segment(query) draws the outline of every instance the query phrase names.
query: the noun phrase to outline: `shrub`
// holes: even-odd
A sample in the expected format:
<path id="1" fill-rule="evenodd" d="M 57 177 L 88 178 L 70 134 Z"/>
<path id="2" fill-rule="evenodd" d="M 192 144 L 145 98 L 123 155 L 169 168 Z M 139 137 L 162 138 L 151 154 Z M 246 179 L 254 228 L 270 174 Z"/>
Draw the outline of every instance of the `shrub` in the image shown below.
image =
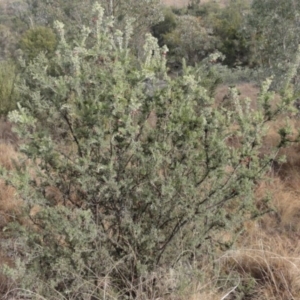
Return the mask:
<path id="1" fill-rule="evenodd" d="M 275 76 L 276 86 L 277 90 L 281 89 L 282 83 L 285 79 L 286 74 L 292 63 L 291 58 L 294 57 L 298 50 L 300 33 L 299 28 L 299 22 L 300 2 L 288 1 L 276 1 L 272 0 L 260 1 L 255 0 L 251 2 L 251 13 L 247 16 L 248 30 L 251 34 L 251 58 L 252 64 L 264 67 L 266 68 L 268 72 Z M 299 89 L 299 79 L 296 83 L 298 91 Z"/>
<path id="2" fill-rule="evenodd" d="M 56 36 L 51 28 L 43 27 L 39 26 L 28 30 L 24 33 L 20 41 L 20 48 L 29 59 L 33 59 L 41 52 L 46 52 L 48 56 L 53 54 L 56 47 Z"/>
<path id="3" fill-rule="evenodd" d="M 1 48 L 0 55 L 0 59 L 3 60 L 7 59 L 12 56 L 12 52 L 13 53 L 15 49 L 16 39 L 15 34 L 7 27 L 3 25 L 0 25 L 0 44 Z"/>
<path id="4" fill-rule="evenodd" d="M 160 46 L 162 46 L 165 44 L 164 39 L 164 35 L 172 31 L 176 28 L 177 23 L 175 14 L 173 13 L 171 9 L 165 9 L 164 14 L 164 20 L 160 22 L 152 27 L 152 31 L 153 35 L 157 38 Z"/>
<path id="5" fill-rule="evenodd" d="M 16 67 L 14 63 L 10 61 L 4 61 L 0 62 L 0 116 L 6 116 L 8 112 L 16 108 L 16 102 L 18 98 L 18 94 L 15 89 L 15 84 L 17 77 L 17 71 Z"/>
<path id="6" fill-rule="evenodd" d="M 18 192 L 24 203 L 24 214 L 30 217 L 23 225 L 16 223 L 7 229 L 7 245 L 16 260 L 16 268 L 5 270 L 23 290 L 48 299 L 97 299 L 107 297 L 107 286 L 111 298 L 136 298 L 138 286 L 145 299 L 160 297 L 156 288 L 158 281 L 153 280 L 150 287 L 147 279 L 161 269 L 172 269 L 204 256 L 213 256 L 216 250 L 231 246 L 230 241 L 222 242 L 222 232 L 232 232 L 232 239 L 243 227 L 243 221 L 263 213 L 255 207 L 253 193 L 257 182 L 263 175 L 274 155 L 259 157 L 266 122 L 287 108 L 292 99 L 286 94 L 276 108 L 271 109 L 272 95 L 268 92 L 269 82 L 263 84 L 256 111 L 252 111 L 248 102 L 239 100 L 233 88 L 232 93 L 233 105 L 228 109 L 217 106 L 204 87 L 201 69 L 189 68 L 183 62 L 183 75 L 174 78 L 167 75 L 165 59 L 153 36 L 147 35 L 142 59 L 137 59 L 128 51 L 128 40 L 132 29 L 129 21 L 124 32 L 111 30 L 111 22 L 103 17 L 103 9 L 96 4 L 93 11 L 96 22 L 94 28 L 84 27 L 74 48 L 66 42 L 62 23 L 55 23 L 60 37 L 56 58 L 48 58 L 42 53 L 25 67 L 19 89 L 22 95 L 22 106 L 10 114 L 10 120 L 16 123 L 18 134 L 26 143 L 19 148 L 30 160 L 19 162 L 17 170 L 2 170 L 2 175 Z M 231 139 L 238 139 L 238 145 L 230 146 Z M 281 130 L 282 138 L 288 138 L 287 131 Z M 155 123 L 148 122 L 151 116 L 155 118 Z M 47 68 L 51 64 L 56 73 Z"/>
<path id="7" fill-rule="evenodd" d="M 213 15 L 219 12 L 221 8 L 219 3 L 216 1 L 211 1 L 204 3 L 199 3 L 199 1 L 197 0 L 195 1 L 191 1 L 189 7 L 188 5 L 188 9 L 187 13 L 194 16 L 208 17 L 211 15 Z"/>
<path id="8" fill-rule="evenodd" d="M 182 61 L 182 57 L 186 58 L 187 63 L 193 65 L 197 63 L 207 56 L 215 51 L 218 40 L 214 38 L 216 37 L 210 35 L 209 31 L 203 25 L 199 19 L 193 16 L 186 15 L 184 16 L 177 17 L 178 19 L 176 28 L 172 31 L 167 33 L 163 35 L 163 40 L 170 50 L 170 55 L 177 63 Z"/>
<path id="9" fill-rule="evenodd" d="M 220 51 L 226 56 L 225 63 L 230 66 L 239 65 L 245 65 L 249 63 L 250 55 L 250 35 L 244 28 L 246 23 L 245 20 L 246 16 L 249 11 L 249 4 L 244 1 L 238 1 L 234 0 L 229 2 L 228 6 L 218 11 L 212 20 L 213 21 L 212 26 L 214 30 L 214 34 L 220 39 L 220 47 L 217 49 Z"/>

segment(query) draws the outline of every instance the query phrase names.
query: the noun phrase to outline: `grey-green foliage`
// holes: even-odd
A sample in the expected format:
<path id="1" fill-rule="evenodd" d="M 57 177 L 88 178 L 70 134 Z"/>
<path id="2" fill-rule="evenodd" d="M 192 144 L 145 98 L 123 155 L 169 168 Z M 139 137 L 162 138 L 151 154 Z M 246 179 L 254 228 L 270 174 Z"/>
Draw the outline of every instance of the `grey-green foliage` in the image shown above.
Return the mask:
<path id="1" fill-rule="evenodd" d="M 111 13 L 116 20 L 115 27 L 122 30 L 125 26 L 126 20 L 128 17 L 132 19 L 132 23 L 133 31 L 131 40 L 130 45 L 132 50 L 139 55 L 142 53 L 142 48 L 145 41 L 144 37 L 147 32 L 149 32 L 151 27 L 156 24 L 163 20 L 163 10 L 159 0 L 116 0 L 104 1 L 102 0 L 101 4 L 104 5 L 104 2 L 113 4 L 113 9 Z M 108 12 L 111 11 L 107 9 Z"/>
<path id="2" fill-rule="evenodd" d="M 71 26 L 79 25 L 79 23 L 83 21 L 87 21 L 87 12 L 91 9 L 92 1 L 89 0 L 85 1 L 81 1 L 75 0 L 71 1 L 51 0 L 47 1 L 37 0 L 15 0 L 10 2 L 7 4 L 8 12 L 11 17 L 15 16 L 15 20 L 21 21 L 28 26 L 22 29 L 28 30 L 33 26 L 52 26 L 54 21 L 57 20 L 63 21 L 67 23 Z"/>
<path id="3" fill-rule="evenodd" d="M 111 30 L 114 21 L 104 17 L 102 8 L 96 4 L 92 12 L 96 22 L 93 28 L 84 27 L 77 37 L 77 46 L 73 47 L 65 41 L 63 25 L 57 21 L 56 26 L 60 38 L 55 59 L 41 54 L 24 68 L 19 88 L 23 101 L 18 110 L 10 113 L 10 120 L 16 123 L 18 133 L 25 142 L 19 149 L 29 160 L 21 158 L 16 171 L 2 171 L 3 176 L 16 190 L 24 205 L 24 216 L 21 227 L 16 223 L 7 230 L 7 245 L 17 263 L 15 269 L 6 269 L 22 290 L 49 299 L 92 299 L 137 297 L 138 289 L 145 299 L 162 297 L 155 288 L 155 280 L 151 286 L 145 278 L 161 269 L 176 268 L 177 264 L 199 259 L 205 254 L 212 254 L 222 243 L 222 233 L 230 231 L 234 234 L 242 229 L 243 219 L 254 217 L 261 213 L 255 208 L 253 192 L 274 154 L 263 157 L 258 155 L 266 129 L 265 124 L 288 106 L 292 98 L 285 96 L 275 109 L 271 109 L 272 96 L 268 91 L 269 81 L 263 84 L 256 111 L 251 110 L 248 100 L 240 101 L 232 89 L 233 106 L 229 109 L 218 107 L 203 86 L 205 79 L 199 70 L 183 65 L 183 75 L 170 78 L 166 71 L 166 61 L 153 36 L 147 35 L 141 60 L 136 59 L 128 49 L 128 40 L 133 28 L 128 21 L 124 32 Z M 146 79 L 159 82 L 163 80 L 167 84 L 150 94 L 145 92 Z M 238 145 L 232 145 L 231 140 L 239 140 Z"/>
<path id="4" fill-rule="evenodd" d="M 91 0 L 82 1 L 80 0 L 51 0 L 47 1 L 39 0 L 23 0 L 27 5 L 27 9 L 20 14 L 16 10 L 17 18 L 22 19 L 25 23 L 27 22 L 29 28 L 33 26 L 53 26 L 54 21 L 57 20 L 64 23 L 69 36 L 73 37 L 80 28 L 82 23 L 83 24 L 89 25 L 95 21 L 90 16 L 90 12 L 95 1 Z M 150 27 L 162 20 L 163 16 L 160 1 L 158 0 L 101 0 L 100 3 L 105 9 L 105 15 L 114 17 L 118 28 L 125 28 L 125 16 L 129 17 L 133 19 L 133 31 L 134 47 L 137 43 L 140 46 L 143 41 L 143 37 Z"/>
<path id="5" fill-rule="evenodd" d="M 277 76 L 279 82 L 284 78 L 287 71 L 293 63 L 293 60 L 298 48 L 300 41 L 300 29 L 299 25 L 300 17 L 300 1 L 286 0 L 272 0 L 260 1 L 256 0 L 252 2 L 251 9 L 251 13 L 248 19 L 249 30 L 252 36 L 252 60 L 254 64 L 267 67 L 269 71 Z"/>

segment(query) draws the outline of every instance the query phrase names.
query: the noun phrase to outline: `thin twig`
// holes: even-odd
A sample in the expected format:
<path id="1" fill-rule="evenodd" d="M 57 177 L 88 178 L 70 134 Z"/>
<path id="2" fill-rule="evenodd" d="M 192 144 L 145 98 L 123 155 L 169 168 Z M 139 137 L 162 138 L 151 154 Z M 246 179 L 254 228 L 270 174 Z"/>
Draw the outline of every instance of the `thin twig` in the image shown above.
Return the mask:
<path id="1" fill-rule="evenodd" d="M 228 296 L 233 292 L 234 292 L 239 285 L 240 284 L 240 280 L 237 285 L 234 287 L 219 300 L 223 300 L 227 298 L 227 296 Z"/>

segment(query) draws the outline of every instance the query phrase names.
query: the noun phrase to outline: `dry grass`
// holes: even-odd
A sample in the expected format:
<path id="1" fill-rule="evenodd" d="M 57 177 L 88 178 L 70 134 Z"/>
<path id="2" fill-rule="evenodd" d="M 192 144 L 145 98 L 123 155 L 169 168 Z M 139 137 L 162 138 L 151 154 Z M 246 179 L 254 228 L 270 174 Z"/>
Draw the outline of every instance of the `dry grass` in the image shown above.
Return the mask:
<path id="1" fill-rule="evenodd" d="M 237 292 L 239 296 L 244 295 L 241 299 L 278 300 L 283 300 L 300 299 L 300 247 L 299 243 L 300 231 L 300 155 L 299 146 L 291 146 L 283 150 L 287 156 L 287 162 L 281 165 L 269 182 L 261 183 L 256 193 L 258 201 L 264 196 L 266 191 L 271 191 L 271 204 L 274 208 L 274 212 L 264 216 L 260 221 L 252 221 L 246 224 L 246 230 L 239 242 L 236 249 L 228 252 L 221 259 L 224 269 L 229 277 L 239 278 L 241 282 Z"/>
<path id="2" fill-rule="evenodd" d="M 4 229 L 10 221 L 14 220 L 17 216 L 19 212 L 21 202 L 16 196 L 14 188 L 5 184 L 4 180 L 0 180 L 0 239 L 4 239 Z M 18 155 L 13 146 L 9 144 L 0 143 L 0 165 L 4 167 L 8 170 L 14 169 L 14 160 L 16 160 Z M 12 288 L 12 283 L 4 275 L 0 273 L 0 296 L 5 294 L 6 292 Z M 6 255 L 4 251 L 0 248 L 0 266 L 4 265 L 12 265 L 13 263 L 10 258 Z"/>
<path id="3" fill-rule="evenodd" d="M 20 205 L 20 200 L 17 199 L 14 188 L 5 184 L 4 180 L 0 180 L 0 228 L 3 228 L 7 223 L 7 222 L 11 220 L 15 213 L 19 211 Z M 8 170 L 14 169 L 14 160 L 15 162 L 19 154 L 14 150 L 13 145 L 0 143 L 0 165 L 4 167 Z"/>
<path id="4" fill-rule="evenodd" d="M 0 118 L 0 143 L 5 144 L 9 144 L 13 146 L 16 149 L 18 145 L 18 138 L 16 134 L 12 131 L 12 123 L 9 122 L 4 119 Z"/>
<path id="5" fill-rule="evenodd" d="M 251 247 L 241 247 L 236 250 L 228 252 L 222 259 L 225 268 L 228 276 L 236 277 L 240 278 L 241 284 L 240 293 L 243 293 L 247 299 L 280 299 L 284 300 L 299 299 L 300 293 L 300 270 L 299 249 L 293 249 L 293 251 L 288 250 L 292 248 L 289 239 L 284 239 L 280 236 L 269 236 L 262 233 L 256 232 L 254 236 L 254 240 L 249 239 L 248 242 L 251 241 Z"/>
<path id="6" fill-rule="evenodd" d="M 14 168 L 14 163 L 17 159 L 18 158 L 18 154 L 14 148 L 11 144 L 1 143 L 0 144 L 0 165 L 4 167 L 8 170 L 10 170 Z"/>
<path id="7" fill-rule="evenodd" d="M 247 222 L 245 231 L 238 243 L 236 249 L 228 252 L 221 259 L 221 266 L 226 273 L 227 278 L 238 278 L 240 282 L 238 287 L 228 299 L 278 299 L 283 300 L 300 299 L 300 248 L 299 244 L 300 232 L 300 145 L 295 144 L 282 149 L 278 155 L 286 155 L 286 162 L 274 165 L 273 170 L 270 174 L 270 181 L 261 183 L 256 192 L 257 200 L 259 204 L 268 190 L 271 192 L 271 205 L 275 210 L 258 221 Z M 269 122 L 268 127 L 268 133 L 263 142 L 262 154 L 269 153 L 270 149 L 278 144 L 280 138 L 278 132 L 279 128 L 286 124 L 286 118 L 282 118 L 274 122 Z M 256 98 L 259 90 L 256 86 L 248 83 L 244 83 L 237 86 L 242 98 L 247 97 L 252 100 L 252 108 L 256 108 Z M 216 100 L 219 104 L 227 94 L 227 86 L 220 86 L 216 93 Z M 295 137 L 300 124 L 300 119 L 290 119 L 289 123 L 292 129 L 291 137 Z"/>
<path id="8" fill-rule="evenodd" d="M 300 248 L 298 243 L 300 224 L 300 220 L 296 217 L 300 210 L 300 203 L 292 190 L 286 187 L 285 183 L 281 179 L 276 177 L 269 183 L 265 183 L 261 185 L 257 192 L 257 197 L 260 198 L 267 189 L 272 191 L 272 203 L 275 210 L 273 213 L 266 215 L 259 221 L 252 221 L 246 224 L 246 230 L 239 241 L 235 250 L 228 251 L 221 259 L 225 271 L 228 277 L 239 278 L 240 282 L 239 291 L 239 295 L 244 295 L 242 299 L 268 299 L 281 300 L 300 299 Z"/>

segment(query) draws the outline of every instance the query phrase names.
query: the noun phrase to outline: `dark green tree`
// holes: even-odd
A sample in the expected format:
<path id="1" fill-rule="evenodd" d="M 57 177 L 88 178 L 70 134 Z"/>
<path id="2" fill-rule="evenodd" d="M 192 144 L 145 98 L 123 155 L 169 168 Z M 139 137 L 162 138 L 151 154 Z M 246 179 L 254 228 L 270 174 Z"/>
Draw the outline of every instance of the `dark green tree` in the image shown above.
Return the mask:
<path id="1" fill-rule="evenodd" d="M 228 5 L 224 8 L 219 10 L 212 20 L 211 18 L 214 33 L 220 40 L 220 45 L 218 49 L 220 51 L 226 56 L 224 63 L 230 66 L 240 65 L 244 65 L 249 64 L 250 48 L 250 42 L 249 44 L 250 35 L 245 28 L 247 14 L 249 14 L 249 2 L 242 0 L 231 0 Z"/>
<path id="2" fill-rule="evenodd" d="M 173 31 L 176 27 L 177 23 L 176 16 L 172 11 L 171 9 L 165 9 L 164 12 L 164 20 L 153 26 L 152 27 L 152 32 L 153 36 L 157 38 L 158 40 L 159 45 L 162 46 L 165 44 L 164 39 L 164 35 Z"/>
<path id="3" fill-rule="evenodd" d="M 28 59 L 32 59 L 36 57 L 40 52 L 45 52 L 47 56 L 53 55 L 57 44 L 57 39 L 55 34 L 51 28 L 43 27 L 36 27 L 31 29 L 30 29 L 24 33 L 20 41 L 20 47 Z"/>
<path id="4" fill-rule="evenodd" d="M 183 56 L 186 60 L 187 64 L 192 65 L 199 62 L 210 54 L 216 51 L 216 47 L 218 43 L 218 41 L 215 37 L 211 35 L 209 31 L 197 17 L 186 15 L 177 17 L 177 25 L 174 30 L 163 35 L 163 40 L 170 50 L 170 55 L 177 64 L 181 62 Z"/>

